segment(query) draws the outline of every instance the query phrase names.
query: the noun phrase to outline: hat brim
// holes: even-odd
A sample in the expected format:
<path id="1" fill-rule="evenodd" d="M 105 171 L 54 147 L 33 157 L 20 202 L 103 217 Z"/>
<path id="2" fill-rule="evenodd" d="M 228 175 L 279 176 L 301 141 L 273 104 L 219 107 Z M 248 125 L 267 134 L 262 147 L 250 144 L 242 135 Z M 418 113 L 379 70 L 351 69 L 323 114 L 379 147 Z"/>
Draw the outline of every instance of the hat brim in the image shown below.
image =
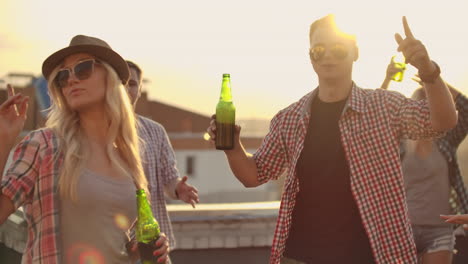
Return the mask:
<path id="1" fill-rule="evenodd" d="M 108 48 L 94 45 L 76 45 L 74 46 L 66 47 L 54 53 L 47 58 L 43 63 L 42 68 L 42 72 L 45 78 L 48 80 L 50 75 L 55 67 L 60 63 L 68 56 L 78 53 L 88 53 L 103 61 L 104 61 L 111 65 L 117 73 L 123 84 L 126 84 L 128 80 L 130 75 L 128 66 L 125 60 L 118 54 L 112 50 Z"/>

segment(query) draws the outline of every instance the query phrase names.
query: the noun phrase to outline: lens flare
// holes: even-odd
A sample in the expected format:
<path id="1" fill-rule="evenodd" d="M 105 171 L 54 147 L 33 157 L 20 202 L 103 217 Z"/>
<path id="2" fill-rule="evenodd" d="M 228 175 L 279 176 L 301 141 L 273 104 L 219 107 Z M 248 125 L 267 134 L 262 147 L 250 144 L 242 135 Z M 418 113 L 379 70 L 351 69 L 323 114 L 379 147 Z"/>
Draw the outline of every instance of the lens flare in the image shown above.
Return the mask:
<path id="1" fill-rule="evenodd" d="M 209 141 L 210 140 L 210 136 L 206 131 L 203 136 L 203 138 L 205 141 Z"/>
<path id="2" fill-rule="evenodd" d="M 100 252 L 96 249 L 88 245 L 84 244 L 76 244 L 68 250 L 66 255 L 67 261 L 66 263 L 92 264 L 103 264 L 105 263 L 104 258 Z"/>
<path id="3" fill-rule="evenodd" d="M 114 218 L 115 223 L 117 226 L 118 227 L 123 230 L 126 231 L 128 230 L 130 226 L 130 223 L 129 218 L 122 214 L 116 214 Z"/>

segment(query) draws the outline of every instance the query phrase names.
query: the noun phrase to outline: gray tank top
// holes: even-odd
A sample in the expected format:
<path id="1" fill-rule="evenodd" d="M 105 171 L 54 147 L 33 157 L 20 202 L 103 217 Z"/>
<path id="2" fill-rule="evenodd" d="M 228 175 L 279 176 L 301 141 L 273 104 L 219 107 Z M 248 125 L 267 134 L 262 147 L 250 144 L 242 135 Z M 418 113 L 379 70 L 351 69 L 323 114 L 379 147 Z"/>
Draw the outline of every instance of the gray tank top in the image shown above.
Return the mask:
<path id="1" fill-rule="evenodd" d="M 450 186 L 448 172 L 448 166 L 446 161 L 434 142 L 432 151 L 427 157 L 420 157 L 408 147 L 402 162 L 403 171 L 409 214 L 412 225 L 445 225 L 444 221 L 439 218 L 439 214 L 450 214 L 450 208 L 449 202 L 450 196 Z M 405 142 L 407 147 L 409 142 Z"/>
<path id="2" fill-rule="evenodd" d="M 67 199 L 61 199 L 60 226 L 64 263 L 70 264 L 87 263 L 96 263 L 129 264 L 130 260 L 125 245 L 128 240 L 126 233 L 137 216 L 135 189 L 132 179 L 126 178 L 115 178 L 97 174 L 85 169 L 78 181 L 77 189 L 78 201 L 74 203 Z"/>

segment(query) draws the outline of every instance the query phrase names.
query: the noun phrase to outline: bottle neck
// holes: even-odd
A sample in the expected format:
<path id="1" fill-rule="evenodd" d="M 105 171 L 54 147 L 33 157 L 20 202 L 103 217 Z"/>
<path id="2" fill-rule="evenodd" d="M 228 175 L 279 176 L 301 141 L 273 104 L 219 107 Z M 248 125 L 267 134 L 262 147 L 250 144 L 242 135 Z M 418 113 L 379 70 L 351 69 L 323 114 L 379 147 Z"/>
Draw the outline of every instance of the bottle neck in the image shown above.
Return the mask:
<path id="1" fill-rule="evenodd" d="M 139 219 L 144 220 L 142 219 L 152 218 L 152 214 L 151 207 L 147 199 L 146 194 L 138 194 L 137 197 L 138 218 Z"/>
<path id="2" fill-rule="evenodd" d="M 231 102 L 232 102 L 231 87 L 230 82 L 230 78 L 228 77 L 223 77 L 222 86 L 221 90 L 220 101 Z"/>

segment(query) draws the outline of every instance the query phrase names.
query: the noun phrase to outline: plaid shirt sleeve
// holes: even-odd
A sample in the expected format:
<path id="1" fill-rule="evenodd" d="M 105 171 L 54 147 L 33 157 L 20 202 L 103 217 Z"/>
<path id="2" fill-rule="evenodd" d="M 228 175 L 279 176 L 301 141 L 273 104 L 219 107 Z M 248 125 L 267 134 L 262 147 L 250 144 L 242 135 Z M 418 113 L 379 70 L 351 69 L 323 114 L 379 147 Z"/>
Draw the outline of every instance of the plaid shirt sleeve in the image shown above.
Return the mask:
<path id="1" fill-rule="evenodd" d="M 13 155 L 13 162 L 2 179 L 0 189 L 1 193 L 12 201 L 16 209 L 17 209 L 25 203 L 31 202 L 35 184 L 41 162 L 41 144 L 42 138 L 41 133 L 36 131 L 31 133 L 22 140 L 17 146 Z"/>
<path id="2" fill-rule="evenodd" d="M 390 121 L 395 129 L 400 138 L 415 140 L 429 138 L 435 138 L 444 135 L 444 132 L 435 131 L 432 127 L 429 107 L 427 100 L 418 100 L 418 101 L 407 98 L 400 93 L 388 91 L 384 91 L 386 94 L 386 103 L 391 117 Z"/>
<path id="3" fill-rule="evenodd" d="M 455 147 L 459 146 L 466 136 L 468 132 L 468 98 L 462 94 L 459 94 L 455 101 L 456 109 L 458 112 L 458 120 L 457 124 L 454 129 L 448 132 L 446 136 L 451 145 Z"/>
<path id="4" fill-rule="evenodd" d="M 161 140 L 160 144 L 161 150 L 161 155 L 160 159 L 161 171 L 163 176 L 163 182 L 164 186 L 170 183 L 175 179 L 179 178 L 179 172 L 176 166 L 176 160 L 175 153 L 170 142 L 166 131 L 164 127 L 160 126 L 161 134 Z"/>
<path id="5" fill-rule="evenodd" d="M 285 171 L 287 167 L 286 151 L 284 143 L 282 139 L 281 130 L 281 125 L 283 122 L 283 115 L 281 111 L 273 118 L 270 125 L 270 129 L 268 133 L 265 137 L 259 149 L 255 153 L 253 157 L 256 163 L 258 176 L 258 180 L 262 183 L 264 183 L 272 179 L 278 179 Z"/>

